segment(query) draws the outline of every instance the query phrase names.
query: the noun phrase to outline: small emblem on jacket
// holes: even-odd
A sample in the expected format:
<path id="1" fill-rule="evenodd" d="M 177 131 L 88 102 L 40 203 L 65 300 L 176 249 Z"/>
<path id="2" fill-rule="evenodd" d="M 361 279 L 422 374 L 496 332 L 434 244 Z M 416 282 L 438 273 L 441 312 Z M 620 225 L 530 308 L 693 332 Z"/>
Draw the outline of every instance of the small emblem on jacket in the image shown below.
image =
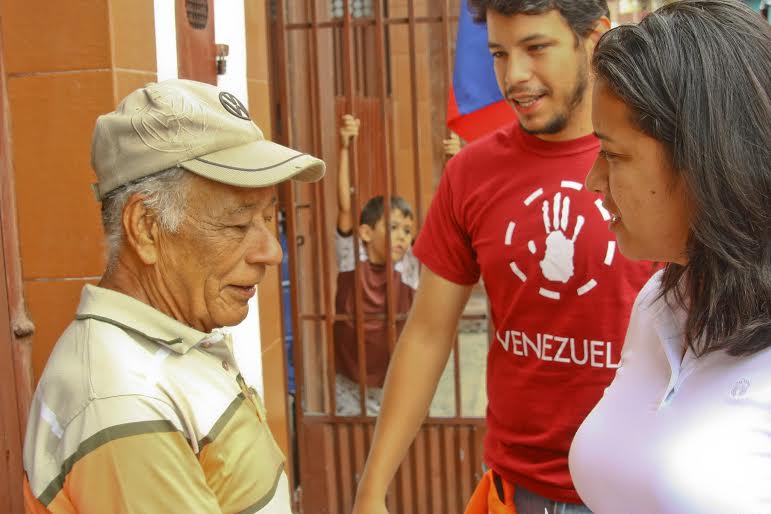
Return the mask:
<path id="1" fill-rule="evenodd" d="M 731 397 L 735 399 L 743 398 L 749 390 L 750 386 L 750 381 L 745 378 L 741 378 L 735 382 L 730 392 Z"/>

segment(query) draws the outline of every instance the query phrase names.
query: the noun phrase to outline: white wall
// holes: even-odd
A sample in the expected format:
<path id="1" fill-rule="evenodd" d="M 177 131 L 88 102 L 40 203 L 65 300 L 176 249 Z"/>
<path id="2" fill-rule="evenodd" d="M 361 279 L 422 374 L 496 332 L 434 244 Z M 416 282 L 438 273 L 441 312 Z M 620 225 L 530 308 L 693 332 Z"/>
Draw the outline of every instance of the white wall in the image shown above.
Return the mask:
<path id="1" fill-rule="evenodd" d="M 218 76 L 218 86 L 232 93 L 248 106 L 246 70 L 246 52 L 244 0 L 214 0 L 215 12 L 215 40 L 217 44 L 229 44 L 229 55 L 227 59 L 226 74 Z"/>
<path id="2" fill-rule="evenodd" d="M 245 24 L 243 0 L 214 0 L 215 42 L 229 45 L 226 74 L 218 76 L 218 86 L 234 94 L 248 106 L 246 71 Z M 247 317 L 239 326 L 230 328 L 233 335 L 236 356 L 243 375 L 258 391 L 262 396 L 264 390 L 262 368 L 258 302 L 256 297 L 249 301 L 250 310 Z M 177 78 L 177 56 L 174 0 L 154 0 L 158 81 Z"/>
<path id="3" fill-rule="evenodd" d="M 174 0 L 154 0 L 155 20 L 156 50 L 157 69 L 158 81 L 169 79 L 177 78 L 177 59 L 176 36 L 175 9 L 175 4 Z"/>

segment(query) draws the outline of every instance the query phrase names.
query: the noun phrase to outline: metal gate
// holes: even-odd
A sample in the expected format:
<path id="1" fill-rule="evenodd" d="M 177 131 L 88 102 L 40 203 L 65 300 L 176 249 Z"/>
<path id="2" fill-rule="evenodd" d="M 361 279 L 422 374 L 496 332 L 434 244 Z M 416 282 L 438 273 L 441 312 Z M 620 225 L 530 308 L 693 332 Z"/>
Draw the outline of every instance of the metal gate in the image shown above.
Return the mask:
<path id="1" fill-rule="evenodd" d="M 272 67 L 273 139 L 323 158 L 328 164 L 328 176 L 318 184 L 288 184 L 281 187 L 281 207 L 285 211 L 291 299 L 284 315 L 291 313 L 296 390 L 295 413 L 298 458 L 293 480 L 297 486 L 296 510 L 306 513 L 349 513 L 374 429 L 375 418 L 366 416 L 363 399 L 360 416 L 335 416 L 335 384 L 333 323 L 346 316 L 334 313 L 336 273 L 333 239 L 335 228 L 339 125 L 342 113 L 352 113 L 361 120 L 360 136 L 350 150 L 353 220 L 358 220 L 360 207 L 370 196 L 400 194 L 414 206 L 419 228 L 445 163 L 441 141 L 448 136 L 445 118 L 460 0 L 279 0 L 269 3 Z M 454 349 L 428 416 L 393 483 L 387 501 L 391 513 L 461 513 L 481 472 L 484 405 L 484 369 L 488 338 L 486 303 L 480 287 L 468 305 Z M 382 314 L 388 322 L 391 349 L 395 343 L 397 317 L 393 305 L 388 305 Z M 357 269 L 355 323 L 363 327 L 361 283 Z M 358 330 L 359 359 L 364 359 L 363 328 Z M 387 289 L 389 299 L 394 286 L 389 274 Z M 358 263 L 358 241 L 353 243 Z"/>

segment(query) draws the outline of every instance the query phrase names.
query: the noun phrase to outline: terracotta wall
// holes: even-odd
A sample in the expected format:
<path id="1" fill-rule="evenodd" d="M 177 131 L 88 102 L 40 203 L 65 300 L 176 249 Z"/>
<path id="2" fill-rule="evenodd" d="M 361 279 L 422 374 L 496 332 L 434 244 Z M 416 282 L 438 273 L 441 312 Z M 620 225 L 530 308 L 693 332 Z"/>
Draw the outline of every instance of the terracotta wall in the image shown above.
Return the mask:
<path id="1" fill-rule="evenodd" d="M 15 198 L 10 163 L 7 133 L 6 93 L 4 68 L 2 27 L 0 22 L 0 455 L 6 456 L 0 463 L 0 512 L 11 514 L 23 513 L 22 484 L 23 471 L 22 464 L 22 431 L 24 415 L 19 411 L 19 405 L 28 406 L 31 390 L 31 381 L 27 365 L 24 356 L 28 356 L 29 345 L 22 330 L 26 316 L 20 301 L 22 291 L 15 216 Z"/>
<path id="2" fill-rule="evenodd" d="M 41 373 L 49 353 L 58 336 L 72 318 L 84 283 L 96 281 L 103 270 L 104 260 L 98 205 L 89 187 L 95 178 L 89 164 L 91 136 L 96 115 L 113 110 L 118 100 L 137 87 L 156 78 L 153 0 L 70 0 L 63 2 L 32 0 L 3 0 L 1 9 L 9 109 L 12 170 L 15 178 L 20 250 L 24 289 L 28 308 L 36 328 L 33 338 L 32 364 L 36 378 Z"/>

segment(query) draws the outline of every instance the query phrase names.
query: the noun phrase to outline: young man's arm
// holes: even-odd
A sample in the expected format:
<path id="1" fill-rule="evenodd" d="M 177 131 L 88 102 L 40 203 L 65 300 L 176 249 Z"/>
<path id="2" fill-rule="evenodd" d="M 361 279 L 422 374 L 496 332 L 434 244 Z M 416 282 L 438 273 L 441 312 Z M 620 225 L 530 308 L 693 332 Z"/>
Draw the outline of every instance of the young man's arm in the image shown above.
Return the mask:
<path id="1" fill-rule="evenodd" d="M 353 220 L 351 208 L 351 189 L 350 180 L 349 147 L 351 143 L 358 135 L 360 120 L 348 114 L 343 116 L 342 123 L 340 130 L 341 144 L 339 160 L 338 181 L 338 208 L 337 227 L 339 232 L 343 234 L 349 234 L 353 227 Z"/>
<path id="2" fill-rule="evenodd" d="M 372 445 L 357 493 L 353 514 L 386 514 L 385 499 L 387 489 L 426 415 L 440 378 L 454 344 L 457 325 L 473 286 L 459 285 L 444 279 L 423 266 L 416 296 L 409 316 L 394 352 L 387 374 L 383 403 L 376 427 Z"/>

